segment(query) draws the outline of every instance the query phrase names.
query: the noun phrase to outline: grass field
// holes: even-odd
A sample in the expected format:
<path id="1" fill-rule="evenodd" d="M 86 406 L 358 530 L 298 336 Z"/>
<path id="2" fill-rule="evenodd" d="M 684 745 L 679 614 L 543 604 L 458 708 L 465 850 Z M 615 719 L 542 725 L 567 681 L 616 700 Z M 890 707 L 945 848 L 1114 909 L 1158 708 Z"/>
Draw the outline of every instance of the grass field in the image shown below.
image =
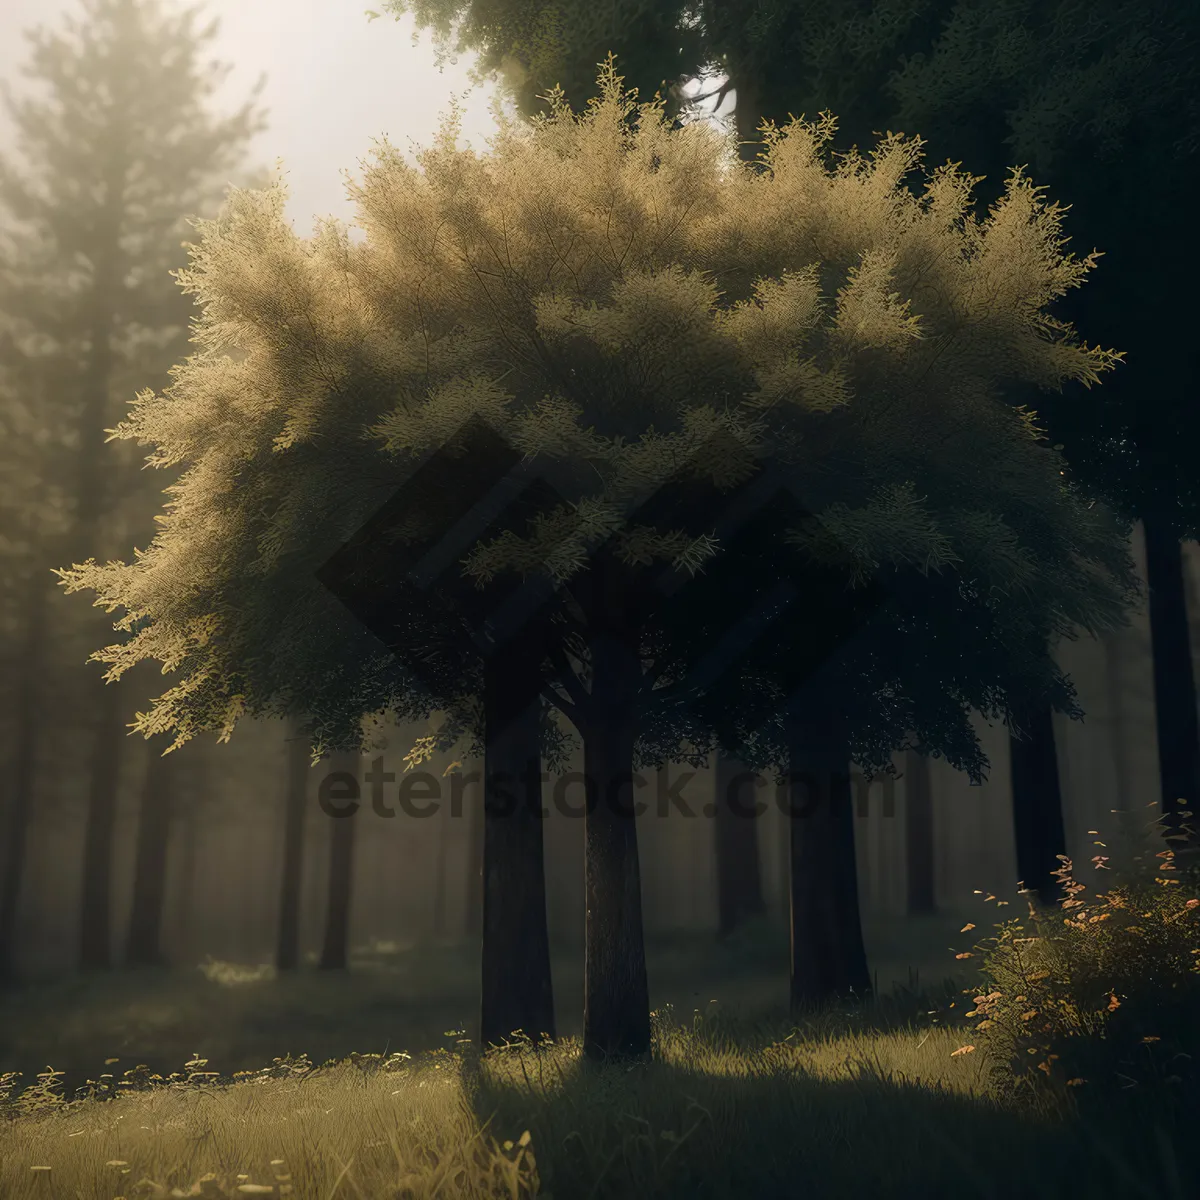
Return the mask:
<path id="1" fill-rule="evenodd" d="M 564 960 L 560 1041 L 542 1053 L 518 1046 L 480 1059 L 470 1045 L 474 957 L 457 947 L 374 948 L 344 977 L 307 970 L 284 982 L 263 971 L 209 963 L 206 970 L 127 973 L 32 987 L 0 1001 L 0 1070 L 67 1070 L 69 1088 L 109 1072 L 101 1088 L 118 1089 L 121 1072 L 143 1062 L 159 1073 L 178 1072 L 170 1086 L 123 1088 L 118 1098 L 63 1103 L 28 1092 L 24 1111 L 0 1122 L 0 1194 L 3 1198 L 278 1195 L 311 1198 L 504 1197 L 921 1197 L 1192 1197 L 1200 1193 L 1193 1170 L 1193 1126 L 1114 1096 L 1086 1109 L 1008 1090 L 984 1051 L 954 1054 L 965 1042 L 962 993 L 949 984 L 924 994 L 900 988 L 865 1004 L 845 1005 L 793 1022 L 779 1009 L 784 980 L 777 939 L 765 933 L 715 948 L 709 939 L 680 939 L 650 948 L 656 1042 L 650 1062 L 596 1068 L 580 1058 L 568 981 L 578 964 Z M 309 1057 L 230 1079 L 288 1054 Z"/>

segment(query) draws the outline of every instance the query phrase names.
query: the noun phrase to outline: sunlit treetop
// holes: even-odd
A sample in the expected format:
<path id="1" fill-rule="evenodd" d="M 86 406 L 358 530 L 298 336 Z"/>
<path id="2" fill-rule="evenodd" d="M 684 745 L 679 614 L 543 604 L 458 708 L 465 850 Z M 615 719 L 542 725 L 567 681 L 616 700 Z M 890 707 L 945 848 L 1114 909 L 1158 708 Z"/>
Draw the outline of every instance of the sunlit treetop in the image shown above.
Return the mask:
<path id="1" fill-rule="evenodd" d="M 850 588 L 890 573 L 908 580 L 896 613 L 875 637 L 922 639 L 904 605 L 920 605 L 920 579 L 948 581 L 981 618 L 963 622 L 962 645 L 987 642 L 987 677 L 965 680 L 927 644 L 921 685 L 909 681 L 904 717 L 934 748 L 968 736 L 968 709 L 1003 702 L 1003 646 L 1024 655 L 1017 674 L 1064 693 L 1045 639 L 1119 624 L 1134 578 L 1121 526 L 1073 492 L 1030 414 L 1005 402 L 1007 385 L 1095 384 L 1121 355 L 1086 345 L 1046 311 L 1051 300 L 1082 281 L 1095 260 L 1061 255 L 1060 214 L 1018 170 L 984 222 L 968 215 L 971 179 L 947 166 L 932 173 L 921 196 L 897 185 L 919 160 L 919 141 L 889 136 L 872 155 L 826 162 L 833 118 L 765 130 L 764 171 L 730 163 L 721 135 L 701 123 L 672 128 L 660 102 L 635 108 L 609 61 L 587 113 L 576 115 L 553 93 L 550 113 L 530 123 L 505 120 L 487 155 L 456 147 L 456 114 L 412 167 L 384 141 L 354 192 L 364 242 L 333 221 L 301 240 L 283 219 L 284 188 L 235 192 L 220 219 L 203 223 L 180 285 L 200 303 L 192 354 L 162 395 L 141 392 L 117 435 L 150 447 L 149 463 L 184 467 L 152 544 L 128 563 L 86 564 L 62 573 L 69 590 L 92 589 L 126 636 L 97 655 L 114 677 L 150 658 L 179 679 L 137 723 L 142 733 L 229 731 L 243 713 L 305 715 L 320 741 L 347 742 L 368 713 L 425 711 L 436 702 L 315 578 L 315 572 L 428 455 L 474 418 L 485 422 L 558 485 L 565 503 L 470 550 L 461 571 L 482 585 L 514 572 L 549 576 L 563 588 L 578 631 L 577 671 L 558 665 L 563 712 L 586 699 L 589 556 L 605 543 L 632 600 L 654 569 L 704 570 L 723 549 L 713 533 L 629 521 L 632 508 L 684 471 L 717 492 L 768 466 L 783 472 L 818 523 L 778 529 L 778 562 L 837 561 Z M 642 650 L 684 655 L 677 631 L 645 629 Z M 858 730 L 879 717 L 875 697 L 848 698 Z M 645 679 L 671 684 L 673 666 L 647 663 Z M 795 630 L 779 642 L 784 657 L 803 640 Z M 933 696 L 942 669 L 951 696 Z"/>

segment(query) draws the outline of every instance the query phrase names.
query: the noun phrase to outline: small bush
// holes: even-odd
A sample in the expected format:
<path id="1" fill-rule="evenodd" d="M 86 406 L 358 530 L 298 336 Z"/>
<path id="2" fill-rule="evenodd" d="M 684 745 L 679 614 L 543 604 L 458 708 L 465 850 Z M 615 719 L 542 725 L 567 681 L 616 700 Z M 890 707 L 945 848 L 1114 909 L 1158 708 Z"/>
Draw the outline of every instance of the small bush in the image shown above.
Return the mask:
<path id="1" fill-rule="evenodd" d="M 1200 1021 L 1200 891 L 1169 848 L 1156 855 L 1153 870 L 1141 869 L 1094 896 L 1075 877 L 1071 861 L 1065 858 L 1057 873 L 1064 895 L 1056 910 L 1028 905 L 1028 916 L 997 925 L 997 935 L 978 943 L 983 983 L 974 994 L 975 1007 L 967 1015 L 1003 1086 L 1067 1092 L 1083 1103 L 1088 1090 L 1108 1096 L 1120 1090 L 1177 1104 L 1194 1099 L 1199 1090 Z"/>

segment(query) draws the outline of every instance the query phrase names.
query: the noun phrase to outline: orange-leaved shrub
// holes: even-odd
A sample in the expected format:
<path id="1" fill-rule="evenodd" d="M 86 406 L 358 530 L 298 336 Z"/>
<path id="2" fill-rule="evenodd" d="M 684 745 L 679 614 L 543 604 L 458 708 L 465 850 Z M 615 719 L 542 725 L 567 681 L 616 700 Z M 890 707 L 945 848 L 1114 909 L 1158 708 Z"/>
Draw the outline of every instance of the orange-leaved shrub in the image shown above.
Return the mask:
<path id="1" fill-rule="evenodd" d="M 970 990 L 975 1006 L 966 1014 L 974 1029 L 973 1043 L 987 1054 L 1007 1086 L 1076 1090 L 1080 1102 L 1090 1093 L 1121 1090 L 1182 1100 L 1200 1090 L 1200 890 L 1195 873 L 1181 868 L 1172 849 L 1154 855 L 1152 869 L 1134 870 L 1103 892 L 1093 893 L 1075 877 L 1072 861 L 1064 857 L 1056 873 L 1064 895 L 1056 908 L 1028 906 L 1028 915 L 996 925 L 996 935 L 977 944 L 982 981 Z"/>

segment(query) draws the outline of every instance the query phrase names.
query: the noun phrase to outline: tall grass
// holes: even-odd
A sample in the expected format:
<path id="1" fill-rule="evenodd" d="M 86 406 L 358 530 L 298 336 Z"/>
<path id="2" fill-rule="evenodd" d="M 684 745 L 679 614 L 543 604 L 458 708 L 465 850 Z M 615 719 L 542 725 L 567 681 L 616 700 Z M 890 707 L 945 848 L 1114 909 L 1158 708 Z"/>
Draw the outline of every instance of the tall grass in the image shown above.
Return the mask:
<path id="1" fill-rule="evenodd" d="M 419 1197 L 667 1197 L 918 1196 L 1051 1197 L 1074 1187 L 1090 1196 L 1179 1197 L 1194 1194 L 1180 1147 L 1153 1125 L 1134 1129 L 1118 1111 L 1071 1114 L 997 1087 L 988 1053 L 957 1055 L 963 1028 L 909 1015 L 922 999 L 910 996 L 880 1004 L 825 1010 L 800 1023 L 747 1022 L 715 1010 L 683 1020 L 670 1011 L 656 1013 L 652 1059 L 625 1066 L 587 1064 L 573 1038 L 539 1051 L 519 1042 L 481 1058 L 466 1043 L 420 1055 L 366 1055 L 318 1068 L 300 1059 L 224 1081 L 200 1059 L 166 1081 L 135 1077 L 68 1102 L 49 1080 L 11 1100 L 0 1130 L 0 1194 L 7 1198 L 172 1196 Z"/>
<path id="2" fill-rule="evenodd" d="M 208 963 L 193 1006 L 213 1010 L 211 989 L 228 996 L 210 1019 L 241 1022 L 240 1054 L 259 1031 L 284 1019 L 284 1002 L 314 1011 L 309 1033 L 336 1029 L 343 1051 L 319 1067 L 304 1057 L 279 1057 L 266 1069 L 220 1075 L 199 1055 L 163 1078 L 142 1067 L 104 1073 L 77 1091 L 49 1068 L 29 1087 L 14 1075 L 0 1076 L 0 1195 L 4 1200 L 266 1195 L 321 1200 L 438 1197 L 581 1200 L 837 1197 L 960 1197 L 1030 1200 L 1068 1195 L 1179 1200 L 1200 1195 L 1194 1117 L 1200 1094 L 1200 881 L 1165 850 L 1148 869 L 1113 877 L 1107 890 L 1093 894 L 1062 864 L 1063 903 L 1002 922 L 953 964 L 978 969 L 966 1001 L 953 980 L 934 992 L 910 988 L 779 1018 L 711 1003 L 688 1014 L 664 1005 L 655 1013 L 652 1055 L 635 1064 L 589 1064 L 571 1036 L 538 1051 L 521 1039 L 481 1057 L 459 1029 L 437 1050 L 344 1055 L 348 1024 L 368 1041 L 380 1033 L 365 1017 L 396 1012 L 396 986 L 366 972 L 336 982 L 302 975 L 286 987 L 263 973 Z M 135 977 L 144 990 L 137 1020 L 166 1019 L 179 1003 L 180 979 L 150 972 Z M 52 1024 L 74 1007 L 82 1029 L 98 1011 L 121 1012 L 112 983 L 89 985 L 43 1017 Z M 92 1024 L 96 1045 L 121 1024 Z M 444 995 L 455 995 L 453 964 L 445 964 Z"/>

